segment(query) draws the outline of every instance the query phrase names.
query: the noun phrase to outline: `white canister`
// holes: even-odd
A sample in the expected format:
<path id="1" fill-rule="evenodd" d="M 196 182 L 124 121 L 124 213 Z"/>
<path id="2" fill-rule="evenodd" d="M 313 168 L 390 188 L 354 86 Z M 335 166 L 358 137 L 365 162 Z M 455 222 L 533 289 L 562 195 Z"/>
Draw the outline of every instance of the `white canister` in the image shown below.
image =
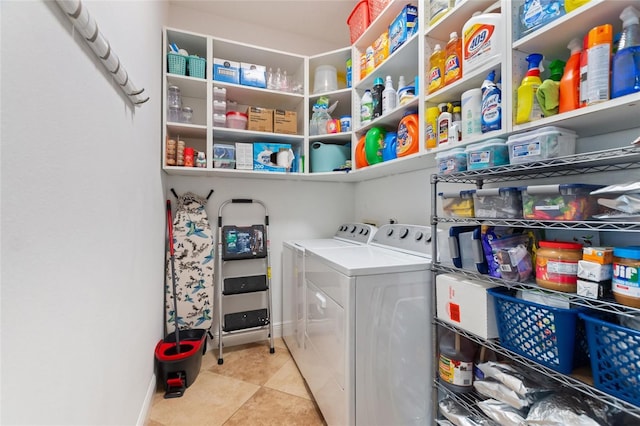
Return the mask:
<path id="1" fill-rule="evenodd" d="M 463 92 L 461 96 L 462 132 L 462 139 L 464 140 L 474 135 L 481 134 L 481 88 L 475 88 Z"/>

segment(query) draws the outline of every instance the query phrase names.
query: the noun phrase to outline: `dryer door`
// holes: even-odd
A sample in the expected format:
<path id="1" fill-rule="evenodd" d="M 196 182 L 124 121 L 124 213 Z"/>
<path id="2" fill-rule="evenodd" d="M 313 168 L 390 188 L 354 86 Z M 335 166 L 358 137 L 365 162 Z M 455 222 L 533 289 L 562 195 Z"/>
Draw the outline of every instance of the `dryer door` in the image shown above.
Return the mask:
<path id="1" fill-rule="evenodd" d="M 431 414 L 432 364 L 434 355 L 431 351 L 430 300 L 430 271 L 411 272 L 358 277 L 356 288 L 356 354 L 355 358 L 356 380 L 356 425 L 393 425 L 430 424 L 433 418 Z"/>

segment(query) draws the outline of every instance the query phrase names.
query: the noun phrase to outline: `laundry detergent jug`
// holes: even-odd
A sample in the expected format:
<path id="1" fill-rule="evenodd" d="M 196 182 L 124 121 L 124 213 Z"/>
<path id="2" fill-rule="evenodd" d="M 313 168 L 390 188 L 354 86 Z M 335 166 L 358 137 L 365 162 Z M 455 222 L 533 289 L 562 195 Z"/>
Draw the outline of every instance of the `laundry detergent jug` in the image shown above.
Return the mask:
<path id="1" fill-rule="evenodd" d="M 503 21 L 500 13 L 486 13 L 499 7 L 500 2 L 497 2 L 482 13 L 471 17 L 463 26 L 462 35 L 462 68 L 467 75 L 473 70 L 493 59 L 497 58 L 502 54 L 503 36 Z"/>
<path id="2" fill-rule="evenodd" d="M 370 165 L 382 162 L 382 151 L 384 140 L 385 134 L 386 134 L 385 130 L 379 127 L 373 127 L 366 132 L 365 138 L 365 142 L 364 147 L 367 163 Z"/>

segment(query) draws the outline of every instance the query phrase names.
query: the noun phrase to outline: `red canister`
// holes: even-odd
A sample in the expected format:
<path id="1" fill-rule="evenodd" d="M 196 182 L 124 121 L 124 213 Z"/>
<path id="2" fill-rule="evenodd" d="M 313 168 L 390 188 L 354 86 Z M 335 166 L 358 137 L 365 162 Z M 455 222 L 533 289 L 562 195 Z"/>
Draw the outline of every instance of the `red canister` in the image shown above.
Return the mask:
<path id="1" fill-rule="evenodd" d="M 576 292 L 577 288 L 577 279 L 578 261 L 582 259 L 582 245 L 578 243 L 550 241 L 539 241 L 539 248 L 536 253 L 536 283 L 541 287 L 564 292 Z"/>
<path id="2" fill-rule="evenodd" d="M 185 147 L 184 152 L 184 167 L 194 167 L 194 148 L 190 147 Z"/>

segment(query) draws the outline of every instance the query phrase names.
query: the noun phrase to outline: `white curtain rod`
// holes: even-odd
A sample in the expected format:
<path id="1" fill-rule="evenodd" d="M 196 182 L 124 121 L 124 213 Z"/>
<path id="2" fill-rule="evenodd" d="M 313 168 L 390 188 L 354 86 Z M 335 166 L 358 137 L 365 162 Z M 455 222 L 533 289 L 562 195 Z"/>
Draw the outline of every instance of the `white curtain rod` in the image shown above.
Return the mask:
<path id="1" fill-rule="evenodd" d="M 120 62 L 118 56 L 113 52 L 109 43 L 99 30 L 97 24 L 87 9 L 80 0 L 56 0 L 57 3 L 69 18 L 77 29 L 106 68 L 113 76 L 115 80 L 123 91 L 134 105 L 138 106 L 148 101 L 150 98 L 143 95 L 144 89 L 137 89 L 129 77 L 127 72 Z"/>

